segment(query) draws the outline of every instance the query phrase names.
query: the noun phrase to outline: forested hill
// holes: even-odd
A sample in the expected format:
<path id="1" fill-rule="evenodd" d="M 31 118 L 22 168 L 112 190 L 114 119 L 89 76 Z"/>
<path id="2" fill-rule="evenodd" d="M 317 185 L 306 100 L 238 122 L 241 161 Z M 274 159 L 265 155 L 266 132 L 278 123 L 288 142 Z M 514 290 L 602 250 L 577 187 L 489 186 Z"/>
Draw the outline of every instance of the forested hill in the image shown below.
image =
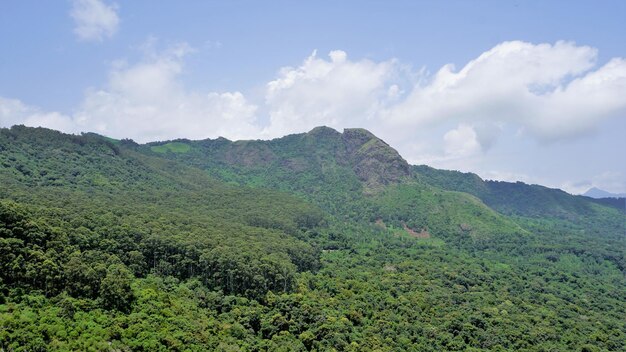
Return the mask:
<path id="1" fill-rule="evenodd" d="M 181 279 L 198 278 L 210 287 L 257 298 L 270 290 L 287 291 L 293 287 L 295 270 L 314 270 L 318 265 L 319 250 L 298 239 L 304 231 L 321 223 L 323 215 L 320 210 L 286 194 L 269 191 L 230 186 L 210 178 L 203 172 L 171 161 L 146 157 L 124 147 L 124 142 L 116 142 L 92 135 L 72 136 L 44 129 L 16 127 L 0 130 L 0 182 L 1 214 L 5 229 L 2 252 L 4 256 L 0 272 L 3 288 L 42 289 L 49 297 L 67 290 L 77 297 L 96 298 L 104 288 L 107 272 L 114 269 L 140 278 L 153 271 Z M 123 300 L 113 300 L 107 304 L 126 309 L 130 303 Z"/>
<path id="2" fill-rule="evenodd" d="M 396 151 L 383 141 L 364 129 L 346 129 L 342 134 L 328 127 L 318 127 L 307 133 L 291 135 L 268 141 L 238 141 L 232 142 L 223 138 L 195 141 L 183 140 L 150 143 L 140 148 L 143 152 L 178 160 L 197 167 L 208 170 L 220 178 L 237 183 L 254 184 L 254 179 L 265 175 L 267 179 L 261 180 L 263 185 L 307 192 L 314 190 L 323 183 L 350 189 L 356 187 L 361 188 L 366 192 L 374 192 L 391 183 L 396 183 L 409 176 L 409 165 Z"/>
<path id="3" fill-rule="evenodd" d="M 206 170 L 215 177 L 230 183 L 283 190 L 296 193 L 336 214 L 352 214 L 353 205 L 359 204 L 361 213 L 368 214 L 372 218 L 381 217 L 380 212 L 368 211 L 369 207 L 363 205 L 363 195 L 370 195 L 365 199 L 371 200 L 384 195 L 397 186 L 423 195 L 425 190 L 442 194 L 451 199 L 451 205 L 465 202 L 461 198 L 472 195 L 489 207 L 502 215 L 527 218 L 562 221 L 583 226 L 589 222 L 606 225 L 612 234 L 616 224 L 620 225 L 621 217 L 608 207 L 624 211 L 619 202 L 611 202 L 571 195 L 561 190 L 515 182 L 486 181 L 474 174 L 435 169 L 427 166 L 411 166 L 391 147 L 368 131 L 361 129 L 346 129 L 341 133 L 327 127 L 318 127 L 307 133 L 292 135 L 268 141 L 229 141 L 223 138 L 195 141 L 183 140 L 149 143 L 137 148 L 143 153 L 178 161 Z M 416 214 L 406 214 L 401 220 L 407 221 L 420 216 Z M 423 199 L 412 199 L 427 206 L 430 201 Z M 438 217 L 424 209 L 429 217 Z M 414 225 L 425 227 L 427 223 Z"/>
<path id="4" fill-rule="evenodd" d="M 424 165 L 411 167 L 416 178 L 443 189 L 466 192 L 478 197 L 491 207 L 503 213 L 527 216 L 539 217 L 574 218 L 578 216 L 592 213 L 594 207 L 592 203 L 600 204 L 622 210 L 624 209 L 623 199 L 616 198 L 612 201 L 601 199 L 595 199 L 584 196 L 575 196 L 558 189 L 553 189 L 538 185 L 529 185 L 522 182 L 508 182 L 483 180 L 475 174 L 444 170 L 440 170 Z"/>
<path id="5" fill-rule="evenodd" d="M 0 130 L 0 350 L 187 351 L 439 351 L 443 350 L 504 351 L 620 351 L 626 349 L 626 276 L 625 215 L 615 208 L 539 186 L 485 181 L 474 175 L 409 165 L 394 149 L 365 129 L 346 129 L 341 133 L 326 127 L 269 141 L 181 140 L 141 144 L 92 134 L 69 135 L 46 129 L 18 126 Z"/>
<path id="6" fill-rule="evenodd" d="M 515 241 L 527 240 L 528 231 L 544 235 L 541 244 L 549 249 L 557 243 L 584 243 L 615 263 L 623 271 L 626 267 L 626 252 L 625 247 L 626 220 L 619 208 L 586 197 L 571 195 L 561 190 L 515 182 L 486 181 L 474 174 L 435 169 L 427 166 L 411 166 L 391 147 L 368 131 L 361 129 L 346 129 L 341 133 L 327 127 L 318 127 L 307 133 L 296 134 L 268 141 L 229 141 L 223 138 L 195 141 L 183 140 L 149 143 L 136 149 L 147 155 L 164 157 L 206 170 L 215 177 L 230 183 L 292 192 L 320 206 L 331 214 L 360 223 L 385 223 L 401 228 L 405 226 L 417 233 L 428 233 L 457 245 L 467 245 L 467 234 L 471 235 L 471 247 L 478 241 L 490 246 L 499 241 L 508 241 L 512 249 Z M 600 238 L 602 245 L 595 243 Z"/>

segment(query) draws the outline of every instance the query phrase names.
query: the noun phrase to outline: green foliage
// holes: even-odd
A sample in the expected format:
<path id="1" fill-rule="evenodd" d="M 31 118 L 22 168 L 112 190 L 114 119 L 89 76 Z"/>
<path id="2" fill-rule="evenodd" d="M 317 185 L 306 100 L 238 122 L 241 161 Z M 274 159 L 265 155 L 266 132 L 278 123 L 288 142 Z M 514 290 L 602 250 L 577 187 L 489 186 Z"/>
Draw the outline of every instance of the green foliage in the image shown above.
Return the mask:
<path id="1" fill-rule="evenodd" d="M 581 196 L 572 196 L 561 190 L 549 188 L 537 185 L 530 185 L 520 182 L 515 183 L 495 181 L 484 181 L 474 174 L 455 171 L 439 170 L 423 165 L 413 167 L 415 178 L 429 184 L 443 189 L 469 193 L 481 199 L 484 203 L 503 214 L 542 218 L 546 217 L 564 219 L 570 221 L 575 220 L 581 215 L 588 215 L 593 213 L 593 203 L 589 198 Z"/>
<path id="2" fill-rule="evenodd" d="M 133 278 L 132 274 L 125 265 L 120 263 L 121 264 L 112 264 L 107 269 L 106 275 L 102 280 L 100 286 L 99 296 L 103 303 L 103 307 L 110 309 L 116 309 L 122 311 L 128 311 L 133 298 L 130 286 Z"/>
<path id="3" fill-rule="evenodd" d="M 319 210 L 285 194 L 229 186 L 209 178 L 205 173 L 170 162 L 143 156 L 128 149 L 115 149 L 107 140 L 91 135 L 81 136 L 65 136 L 48 130 L 17 127 L 1 131 L 2 141 L 10 141 L 3 156 L 9 166 L 0 169 L 0 179 L 7 187 L 0 190 L 0 195 L 12 201 L 0 201 L 0 244 L 8 255 L 1 261 L 3 286 L 9 289 L 25 288 L 43 290 L 47 297 L 65 290 L 75 297 L 102 298 L 104 307 L 124 310 L 128 305 L 128 274 L 142 277 L 151 272 L 183 279 L 199 278 L 209 287 L 252 297 L 262 297 L 268 290 L 287 291 L 292 289 L 295 272 L 299 270 L 315 270 L 319 264 L 319 250 L 300 239 L 302 232 L 322 222 L 322 214 Z M 26 164 L 32 175 L 23 179 L 15 176 L 21 164 Z M 56 172 L 54 185 L 33 175 L 49 175 Z M 93 182 L 95 175 L 104 182 Z"/>
<path id="4" fill-rule="evenodd" d="M 461 240 L 465 237 L 478 241 L 488 240 L 492 237 L 501 237 L 505 235 L 523 236 L 524 232 L 518 225 L 484 205 L 480 200 L 465 193 L 445 191 L 426 185 L 415 183 L 407 183 L 390 187 L 376 198 L 376 217 L 395 224 L 401 228 L 403 223 L 410 228 L 420 230 L 424 229 L 436 236 L 451 241 Z"/>
<path id="5" fill-rule="evenodd" d="M 190 151 L 191 147 L 189 144 L 181 142 L 171 142 L 163 144 L 150 146 L 150 150 L 156 153 L 165 153 L 169 152 L 176 153 L 186 153 Z"/>
<path id="6" fill-rule="evenodd" d="M 477 176 L 414 166 L 408 177 L 396 152 L 364 130 L 349 130 L 349 138 L 327 127 L 271 141 L 181 141 L 140 145 L 128 140 L 117 141 L 93 134 L 71 136 L 48 130 L 19 127 L 0 129 L 0 351 L 70 350 L 171 351 L 431 351 L 454 350 L 481 351 L 620 351 L 626 349 L 626 282 L 625 217 L 616 209 L 538 186 L 482 181 Z"/>

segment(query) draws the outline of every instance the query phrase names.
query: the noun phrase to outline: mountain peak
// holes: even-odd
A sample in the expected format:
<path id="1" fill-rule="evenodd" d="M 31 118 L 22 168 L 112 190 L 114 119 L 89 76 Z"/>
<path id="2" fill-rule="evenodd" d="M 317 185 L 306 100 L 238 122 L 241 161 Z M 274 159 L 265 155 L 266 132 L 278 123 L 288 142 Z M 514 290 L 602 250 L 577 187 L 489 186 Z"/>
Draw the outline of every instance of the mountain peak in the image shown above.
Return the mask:
<path id="1" fill-rule="evenodd" d="M 622 193 L 618 194 L 609 192 L 598 188 L 597 187 L 593 187 L 586 192 L 582 195 L 589 197 L 598 199 L 601 198 L 615 198 L 626 197 L 626 194 Z"/>
<path id="2" fill-rule="evenodd" d="M 366 186 L 366 190 L 371 193 L 387 184 L 398 182 L 403 178 L 409 176 L 409 166 L 405 159 L 400 156 L 398 152 L 382 140 L 367 130 L 360 128 L 348 128 L 343 131 L 342 137 L 346 150 L 348 158 L 355 172 L 359 178 Z"/>
<path id="3" fill-rule="evenodd" d="M 343 132 L 345 134 L 351 135 L 353 136 L 357 136 L 361 138 L 371 139 L 372 138 L 378 138 L 371 132 L 364 128 L 345 128 Z"/>
<path id="4" fill-rule="evenodd" d="M 369 131 L 363 128 L 345 128 L 341 133 L 332 128 L 325 126 L 319 126 L 304 134 L 305 140 L 320 151 L 330 152 L 338 162 L 353 169 L 356 175 L 363 184 L 367 193 L 374 193 L 385 185 L 398 182 L 403 178 L 409 176 L 410 172 L 408 163 L 399 154 L 395 149 Z"/>
<path id="5" fill-rule="evenodd" d="M 314 136 L 320 136 L 331 135 L 333 136 L 340 135 L 340 133 L 334 129 L 330 127 L 326 126 L 319 126 L 312 129 L 312 130 L 307 133 L 307 135 Z"/>

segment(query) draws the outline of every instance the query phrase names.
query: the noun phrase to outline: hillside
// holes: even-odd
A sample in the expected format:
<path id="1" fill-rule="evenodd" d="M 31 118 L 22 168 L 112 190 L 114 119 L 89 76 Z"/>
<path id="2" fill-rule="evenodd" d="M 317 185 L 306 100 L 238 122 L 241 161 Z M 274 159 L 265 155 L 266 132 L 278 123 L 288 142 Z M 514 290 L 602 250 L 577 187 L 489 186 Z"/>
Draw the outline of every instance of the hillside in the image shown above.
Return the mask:
<path id="1" fill-rule="evenodd" d="M 263 271 L 262 262 L 272 260 L 277 269 L 289 273 L 282 290 L 292 287 L 294 270 L 308 270 L 317 266 L 319 254 L 309 245 L 297 239 L 302 229 L 314 226 L 323 219 L 320 211 L 296 199 L 280 193 L 231 187 L 208 177 L 203 173 L 168 161 L 148 158 L 125 149 L 122 143 L 116 143 L 93 136 L 69 136 L 47 130 L 16 128 L 0 131 L 2 150 L 0 176 L 3 215 L 12 220 L 4 222 L 15 239 L 11 246 L 22 244 L 28 247 L 17 253 L 13 248 L 1 276 L 7 288 L 30 286 L 27 266 L 20 272 L 10 268 L 20 260 L 31 257 L 39 246 L 43 252 L 39 265 L 50 259 L 57 269 L 69 265 L 70 257 L 82 258 L 86 255 L 109 258 L 113 255 L 127 267 L 136 266 L 135 275 L 144 276 L 152 269 L 181 278 L 197 277 L 211 283 L 208 287 L 223 288 L 228 292 L 257 296 L 277 287 L 279 281 Z M 225 270 L 220 276 L 213 269 L 210 276 L 199 265 L 200 258 L 209 255 L 213 258 L 204 265 L 213 266 L 225 260 L 231 262 L 232 268 L 249 277 L 228 278 Z M 45 284 L 48 294 L 60 292 L 70 278 L 63 278 Z M 34 241 L 29 233 L 31 227 L 42 230 L 46 239 Z M 20 235 L 16 231 L 22 222 L 27 224 L 26 234 Z M 55 250 L 48 249 L 46 241 L 60 242 Z M 252 279 L 258 272 L 266 279 L 257 282 Z M 67 232 L 56 240 L 55 229 Z M 238 266 L 249 265 L 250 274 Z M 86 282 L 90 286 L 98 286 L 99 282 Z M 246 251 L 233 249 L 245 247 Z"/>
<path id="2" fill-rule="evenodd" d="M 446 204 L 435 205 L 433 198 L 412 200 L 420 206 L 421 215 L 417 215 L 418 207 L 394 208 L 390 213 L 403 222 L 420 218 L 422 222 L 412 221 L 416 229 L 427 227 L 438 219 L 453 219 L 460 213 L 475 214 L 483 212 L 482 207 L 487 206 L 487 212 L 496 211 L 491 229 L 484 220 L 486 233 L 511 232 L 514 227 L 527 225 L 530 220 L 548 220 L 566 227 L 571 225 L 586 227 L 590 222 L 610 230 L 608 235 L 615 239 L 621 238 L 623 224 L 619 215 L 606 206 L 620 209 L 612 203 L 599 201 L 580 196 L 573 196 L 563 191 L 536 185 L 495 181 L 485 181 L 476 175 L 431 168 L 427 166 L 411 166 L 390 146 L 366 130 L 360 129 L 347 129 L 342 133 L 327 127 L 318 127 L 307 133 L 292 135 L 268 141 L 230 141 L 223 139 L 196 141 L 182 140 L 170 142 L 150 143 L 137 149 L 148 155 L 158 155 L 206 170 L 215 177 L 234 184 L 276 189 L 294 193 L 318 205 L 332 214 L 354 220 L 371 222 L 386 216 L 377 210 L 380 202 L 386 202 L 386 194 L 397 185 L 414 194 L 442 194 L 437 202 Z M 452 228 L 458 229 L 463 221 L 455 222 L 439 221 L 449 226 L 443 233 L 450 233 Z M 184 147 L 177 151 L 162 151 L 175 144 Z M 465 210 L 454 211 L 454 204 L 465 204 Z M 467 194 L 477 197 L 479 201 L 466 201 Z M 513 220 L 518 223 L 502 226 Z"/>
<path id="3" fill-rule="evenodd" d="M 181 140 L 140 144 L 91 134 L 73 136 L 45 129 L 17 126 L 0 132 L 0 350 L 119 350 L 123 351 L 170 350 L 266 351 L 529 350 L 623 350 L 626 346 L 626 290 L 625 216 L 616 209 L 540 186 L 484 181 L 474 175 L 409 165 L 394 149 L 365 129 L 346 129 L 341 133 L 326 127 L 269 141 Z"/>
<path id="4" fill-rule="evenodd" d="M 528 185 L 521 182 L 516 183 L 496 181 L 484 181 L 474 174 L 455 171 L 439 170 L 424 165 L 412 167 L 417 178 L 435 186 L 445 189 L 470 193 L 483 200 L 486 204 L 502 213 L 516 215 L 534 217 L 553 217 L 573 220 L 578 216 L 592 212 L 592 202 L 582 196 L 573 196 L 559 189 L 552 189 L 538 185 Z"/>
<path id="5" fill-rule="evenodd" d="M 229 183 L 257 187 L 270 188 L 292 192 L 320 205 L 331 213 L 340 216 L 365 218 L 378 216 L 362 209 L 355 215 L 354 206 L 370 208 L 366 203 L 384 194 L 387 186 L 411 181 L 410 166 L 397 152 L 386 143 L 364 129 L 347 129 L 342 133 L 327 127 L 318 127 L 307 133 L 292 135 L 268 141 L 238 141 L 232 142 L 222 138 L 199 141 L 180 140 L 176 141 L 152 143 L 139 147 L 139 151 L 152 156 L 160 156 L 206 170 L 215 177 Z M 428 185 L 415 183 L 414 187 L 428 189 Z M 173 145 L 179 146 L 178 151 L 170 150 Z"/>

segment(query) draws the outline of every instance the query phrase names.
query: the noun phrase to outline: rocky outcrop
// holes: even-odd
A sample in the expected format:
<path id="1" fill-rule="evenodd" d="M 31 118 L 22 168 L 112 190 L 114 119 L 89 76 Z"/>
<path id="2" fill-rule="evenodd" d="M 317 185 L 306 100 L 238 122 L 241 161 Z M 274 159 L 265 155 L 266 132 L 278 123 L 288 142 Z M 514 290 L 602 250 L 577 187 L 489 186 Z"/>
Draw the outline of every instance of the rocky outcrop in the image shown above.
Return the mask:
<path id="1" fill-rule="evenodd" d="M 410 175 L 409 164 L 399 154 L 396 150 L 367 130 L 359 128 L 344 129 L 342 137 L 346 150 L 346 156 L 353 169 L 359 178 L 364 184 L 367 192 L 372 193 L 388 184 L 397 182 Z"/>
<path id="2" fill-rule="evenodd" d="M 267 145 L 253 141 L 238 141 L 230 143 L 230 144 L 224 155 L 224 160 L 228 163 L 239 166 L 252 167 L 270 164 L 275 160 L 276 156 Z"/>
<path id="3" fill-rule="evenodd" d="M 410 168 L 407 162 L 400 156 L 396 150 L 367 130 L 359 128 L 345 129 L 342 133 L 324 125 L 313 129 L 307 133 L 295 134 L 268 141 L 259 140 L 237 141 L 233 142 L 223 138 L 212 140 L 208 139 L 197 143 L 206 154 L 206 163 L 210 165 L 219 164 L 229 165 L 236 168 L 238 172 L 248 172 L 252 170 L 267 170 L 283 178 L 293 174 L 308 174 L 308 182 L 319 183 L 314 187 L 322 187 L 327 178 L 336 179 L 337 175 L 350 175 L 350 169 L 362 184 L 365 192 L 372 194 L 382 189 L 385 185 L 399 182 L 410 175 Z M 194 157 L 192 152 L 188 158 Z M 352 182 L 356 181 L 353 177 Z"/>

